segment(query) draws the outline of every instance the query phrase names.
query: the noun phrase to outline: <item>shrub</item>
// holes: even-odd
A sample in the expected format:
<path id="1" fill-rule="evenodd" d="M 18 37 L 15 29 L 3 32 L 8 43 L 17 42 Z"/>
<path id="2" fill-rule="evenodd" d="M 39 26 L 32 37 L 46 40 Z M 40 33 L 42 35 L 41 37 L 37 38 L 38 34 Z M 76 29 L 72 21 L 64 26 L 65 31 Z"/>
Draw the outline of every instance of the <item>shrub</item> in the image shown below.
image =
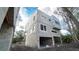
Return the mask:
<path id="1" fill-rule="evenodd" d="M 16 36 L 12 39 L 12 43 L 20 42 L 23 41 L 24 37 L 24 31 L 21 30 L 15 33 L 18 35 L 14 35 Z"/>
<path id="2" fill-rule="evenodd" d="M 72 42 L 72 36 L 70 35 L 64 35 L 66 36 L 62 36 L 62 39 L 63 43 L 68 43 Z"/>

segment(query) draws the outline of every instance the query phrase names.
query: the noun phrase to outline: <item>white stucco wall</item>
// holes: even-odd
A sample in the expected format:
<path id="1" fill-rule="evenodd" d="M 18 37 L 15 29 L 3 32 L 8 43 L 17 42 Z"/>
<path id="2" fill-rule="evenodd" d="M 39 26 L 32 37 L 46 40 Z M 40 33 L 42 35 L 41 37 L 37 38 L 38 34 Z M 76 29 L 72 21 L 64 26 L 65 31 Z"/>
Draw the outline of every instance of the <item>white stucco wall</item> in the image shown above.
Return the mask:
<path id="1" fill-rule="evenodd" d="M 37 46 L 38 48 L 38 41 L 37 37 L 39 37 L 35 34 L 37 34 L 36 30 L 37 32 L 37 13 L 34 13 L 30 18 L 27 24 L 26 25 L 26 31 L 27 33 L 26 38 L 25 42 L 26 40 L 25 45 L 27 46 L 36 48 Z M 34 17 L 35 15 L 35 20 L 33 19 Z M 34 29 L 34 30 L 33 31 L 33 29 Z"/>

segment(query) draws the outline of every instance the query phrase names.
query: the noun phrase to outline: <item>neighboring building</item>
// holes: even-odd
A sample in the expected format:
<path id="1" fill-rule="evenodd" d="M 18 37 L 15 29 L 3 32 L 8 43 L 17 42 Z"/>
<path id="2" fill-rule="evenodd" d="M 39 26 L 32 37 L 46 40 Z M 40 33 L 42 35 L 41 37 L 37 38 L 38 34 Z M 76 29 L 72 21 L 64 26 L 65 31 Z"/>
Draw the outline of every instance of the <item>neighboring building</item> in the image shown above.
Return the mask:
<path id="1" fill-rule="evenodd" d="M 56 42 L 57 44 L 61 42 L 59 42 L 60 40 L 60 30 L 59 32 L 60 28 L 60 25 L 57 18 L 54 16 L 50 16 L 39 10 L 37 10 L 36 13 L 33 14 L 30 18 L 27 24 L 26 25 L 26 33 L 27 31 L 26 36 L 26 40 L 25 45 L 30 47 L 39 48 L 46 47 L 50 47 L 55 45 Z"/>
<path id="2" fill-rule="evenodd" d="M 9 50 L 12 40 L 14 30 L 16 21 L 16 19 L 19 9 L 18 7 L 0 7 L 0 51 L 5 51 Z"/>

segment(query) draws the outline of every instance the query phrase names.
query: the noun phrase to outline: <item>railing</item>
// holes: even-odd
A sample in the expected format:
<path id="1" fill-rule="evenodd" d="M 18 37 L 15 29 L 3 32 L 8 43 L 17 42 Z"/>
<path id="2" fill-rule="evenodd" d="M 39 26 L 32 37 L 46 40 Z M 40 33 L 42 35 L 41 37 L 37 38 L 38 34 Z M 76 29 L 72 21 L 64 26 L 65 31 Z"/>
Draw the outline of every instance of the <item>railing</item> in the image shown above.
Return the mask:
<path id="1" fill-rule="evenodd" d="M 55 24 L 53 25 L 53 29 L 61 30 L 59 29 L 61 29 L 60 26 L 61 25 Z"/>

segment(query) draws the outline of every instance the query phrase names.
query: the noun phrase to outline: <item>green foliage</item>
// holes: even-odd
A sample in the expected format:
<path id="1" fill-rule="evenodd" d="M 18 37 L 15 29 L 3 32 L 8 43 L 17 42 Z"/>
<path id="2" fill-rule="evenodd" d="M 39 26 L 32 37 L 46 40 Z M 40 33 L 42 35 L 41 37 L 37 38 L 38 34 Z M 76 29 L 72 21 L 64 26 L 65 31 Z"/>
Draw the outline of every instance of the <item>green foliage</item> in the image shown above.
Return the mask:
<path id="1" fill-rule="evenodd" d="M 68 43 L 72 42 L 72 35 L 64 35 L 66 36 L 62 36 L 62 39 L 63 43 Z"/>
<path id="2" fill-rule="evenodd" d="M 17 31 L 15 36 L 12 41 L 12 43 L 20 42 L 23 41 L 24 37 L 24 31 L 20 30 L 21 31 Z"/>
<path id="3" fill-rule="evenodd" d="M 76 32 L 76 35 L 79 41 L 79 30 L 74 31 Z"/>
<path id="4" fill-rule="evenodd" d="M 12 43 L 21 42 L 23 40 L 18 38 L 13 38 Z"/>

